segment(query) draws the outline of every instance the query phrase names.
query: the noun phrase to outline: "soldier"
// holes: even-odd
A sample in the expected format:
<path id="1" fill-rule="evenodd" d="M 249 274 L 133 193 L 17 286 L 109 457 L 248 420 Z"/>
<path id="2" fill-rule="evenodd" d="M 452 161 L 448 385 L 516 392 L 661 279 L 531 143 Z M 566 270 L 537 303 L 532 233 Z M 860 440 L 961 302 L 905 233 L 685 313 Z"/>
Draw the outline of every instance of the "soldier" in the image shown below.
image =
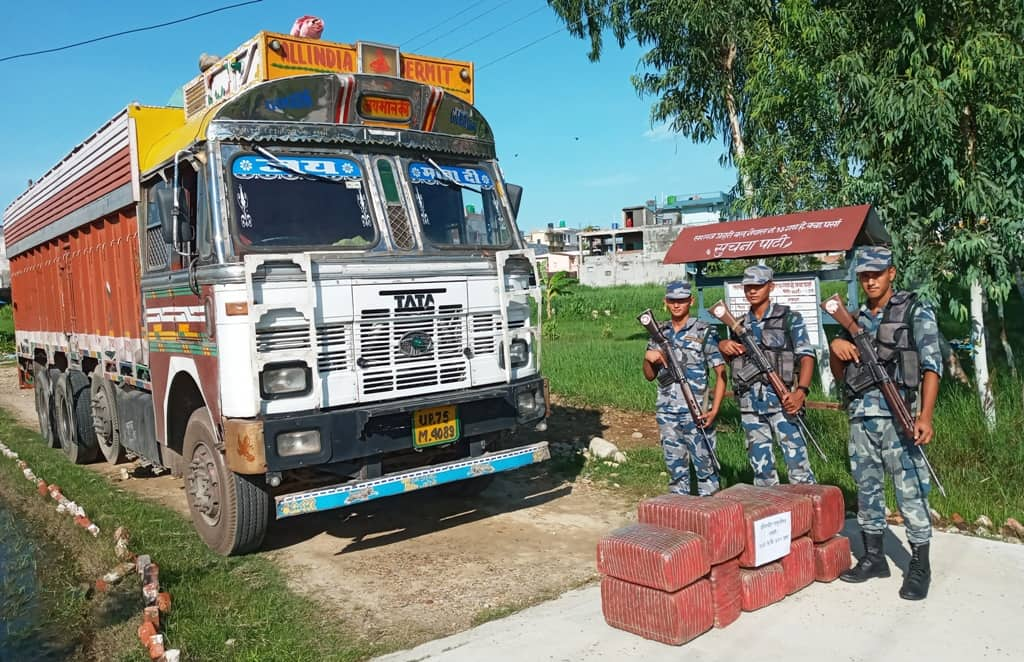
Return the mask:
<path id="1" fill-rule="evenodd" d="M 772 268 L 762 265 L 754 265 L 745 269 L 742 284 L 750 308 L 743 318 L 743 326 L 754 335 L 785 384 L 791 385 L 798 373 L 798 384 L 782 401 L 763 377 L 744 380 L 746 358 L 743 345 L 736 340 L 724 340 L 719 343 L 720 352 L 729 360 L 734 391 L 739 400 L 742 426 L 746 436 L 749 462 L 754 472 L 754 486 L 778 485 L 779 481 L 772 447 L 773 433 L 783 451 L 790 483 L 816 483 L 808 457 L 806 442 L 797 425 L 786 416 L 797 415 L 802 409 L 813 376 L 814 364 L 814 351 L 810 344 L 806 327 L 801 314 L 784 305 L 771 303 L 769 296 L 774 287 Z M 799 371 L 795 363 L 799 356 Z"/>
<path id="2" fill-rule="evenodd" d="M 718 337 L 714 327 L 689 316 L 692 301 L 690 283 L 676 280 L 667 286 L 664 300 L 671 319 L 665 322 L 662 331 L 685 366 L 686 378 L 697 402 L 704 403 L 707 386 L 707 367 L 711 367 L 717 376 L 712 405 L 703 417 L 705 432 L 712 447 L 716 444 L 713 424 L 725 393 L 724 361 L 717 348 Z M 693 461 L 699 495 L 708 496 L 717 491 L 720 485 L 707 445 L 684 400 L 680 386 L 674 383 L 660 387 L 657 399 L 656 412 L 664 455 L 669 475 L 669 491 L 688 495 L 690 491 L 689 464 Z M 653 341 L 648 344 L 643 363 L 643 373 L 648 381 L 654 380 L 665 364 L 665 359 Z"/>
<path id="3" fill-rule="evenodd" d="M 851 469 L 858 488 L 858 521 L 862 530 L 865 552 L 854 568 L 839 576 L 843 581 L 858 583 L 874 577 L 890 577 L 890 572 L 883 550 L 885 522 L 883 483 L 885 472 L 892 476 L 897 500 L 912 550 L 912 557 L 899 593 L 903 599 L 920 600 L 927 596 L 930 583 L 929 546 L 931 527 L 927 497 L 930 487 L 930 479 L 920 446 L 929 443 L 933 436 L 932 418 L 942 369 L 937 322 L 934 312 L 911 292 L 894 292 L 892 285 L 896 275 L 890 250 L 882 247 L 866 247 L 859 250 L 854 271 L 868 300 L 855 316 L 858 325 L 873 337 L 879 358 L 913 413 L 917 408 L 917 388 L 921 389 L 920 406 L 916 418 L 914 440 L 905 439 L 883 396 L 859 361 L 860 355 L 845 330 L 830 345 L 830 367 L 837 381 L 842 379 L 849 401 Z"/>

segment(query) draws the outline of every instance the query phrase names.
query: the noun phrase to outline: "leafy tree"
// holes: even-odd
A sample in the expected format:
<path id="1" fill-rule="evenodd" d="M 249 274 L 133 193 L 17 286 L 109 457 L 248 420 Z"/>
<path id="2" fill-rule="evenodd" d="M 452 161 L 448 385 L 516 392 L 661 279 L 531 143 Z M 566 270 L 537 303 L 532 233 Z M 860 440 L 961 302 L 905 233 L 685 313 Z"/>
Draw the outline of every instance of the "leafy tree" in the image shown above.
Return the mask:
<path id="1" fill-rule="evenodd" d="M 559 271 L 547 275 L 544 285 L 543 292 L 547 315 L 548 319 L 552 319 L 554 315 L 554 310 L 552 306 L 552 300 L 557 297 L 572 295 L 572 287 L 576 282 L 564 271 Z"/>

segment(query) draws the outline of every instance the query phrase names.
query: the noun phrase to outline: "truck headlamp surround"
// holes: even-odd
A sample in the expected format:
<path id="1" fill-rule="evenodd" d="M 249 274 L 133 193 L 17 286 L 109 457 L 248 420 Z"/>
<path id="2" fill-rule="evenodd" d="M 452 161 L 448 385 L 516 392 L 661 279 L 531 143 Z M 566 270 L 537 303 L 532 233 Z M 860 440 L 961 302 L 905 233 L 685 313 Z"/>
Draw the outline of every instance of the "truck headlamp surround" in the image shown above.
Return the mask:
<path id="1" fill-rule="evenodd" d="M 309 393 L 311 386 L 311 370 L 305 363 L 299 362 L 269 364 L 265 366 L 260 376 L 260 385 L 261 397 L 265 399 L 273 399 L 285 397 L 292 397 Z"/>

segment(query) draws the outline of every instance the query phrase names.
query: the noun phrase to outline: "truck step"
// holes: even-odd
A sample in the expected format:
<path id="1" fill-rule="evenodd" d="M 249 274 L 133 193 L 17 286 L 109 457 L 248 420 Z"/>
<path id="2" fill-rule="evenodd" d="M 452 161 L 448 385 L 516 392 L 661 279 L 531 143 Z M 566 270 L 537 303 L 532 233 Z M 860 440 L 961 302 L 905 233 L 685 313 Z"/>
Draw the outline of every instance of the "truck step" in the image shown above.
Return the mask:
<path id="1" fill-rule="evenodd" d="M 379 498 L 392 496 L 421 489 L 495 473 L 512 470 L 549 459 L 550 455 L 547 441 L 513 449 L 416 469 L 398 472 L 367 480 L 350 482 L 283 495 L 276 497 L 276 518 L 281 519 L 298 515 L 344 507 Z"/>

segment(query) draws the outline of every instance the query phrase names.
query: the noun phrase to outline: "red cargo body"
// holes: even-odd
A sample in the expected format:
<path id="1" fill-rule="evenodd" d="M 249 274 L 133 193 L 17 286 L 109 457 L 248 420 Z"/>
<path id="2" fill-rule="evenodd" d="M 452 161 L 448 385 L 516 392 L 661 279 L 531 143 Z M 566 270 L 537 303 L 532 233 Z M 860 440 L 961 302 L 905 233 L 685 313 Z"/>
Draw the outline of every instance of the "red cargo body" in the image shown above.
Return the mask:
<path id="1" fill-rule="evenodd" d="M 754 611 L 784 599 L 786 595 L 786 574 L 781 564 L 776 561 L 755 569 L 740 568 L 741 602 L 743 611 Z"/>
<path id="2" fill-rule="evenodd" d="M 814 545 L 815 581 L 830 582 L 838 578 L 841 573 L 851 569 L 851 559 L 850 540 L 844 536 L 837 536 L 823 543 Z"/>
<path id="3" fill-rule="evenodd" d="M 741 613 L 741 598 L 740 567 L 737 560 L 733 559 L 726 562 L 712 567 L 708 577 L 711 585 L 714 610 L 714 627 L 719 628 L 724 628 L 738 619 Z"/>
<path id="4" fill-rule="evenodd" d="M 673 645 L 684 644 L 710 629 L 713 625 L 714 615 L 710 582 L 706 580 L 700 580 L 678 591 L 671 593 L 627 582 L 606 575 L 601 582 L 602 609 L 606 622 L 613 627 L 628 631 L 646 638 Z"/>
<path id="5" fill-rule="evenodd" d="M 91 335 L 115 339 L 140 339 L 142 332 L 138 233 L 134 209 L 126 209 L 97 220 L 20 254 L 11 259 L 12 292 L 17 292 L 14 305 L 18 331 L 67 333 L 82 337 Z M 123 357 L 141 361 L 142 357 Z"/>
<path id="6" fill-rule="evenodd" d="M 769 489 L 785 493 L 797 494 L 809 497 L 812 502 L 812 522 L 809 535 L 815 543 L 823 542 L 836 535 L 842 530 L 845 520 L 845 505 L 842 492 L 838 487 L 830 485 L 808 484 L 790 484 L 775 486 Z"/>
<path id="7" fill-rule="evenodd" d="M 744 549 L 744 536 L 745 524 L 741 505 L 733 501 L 721 500 L 714 497 L 696 497 L 687 495 L 667 494 L 643 501 L 638 505 L 638 518 L 640 522 L 667 528 L 697 533 L 706 541 L 708 548 L 708 560 L 712 565 L 722 563 L 739 555 Z"/>
<path id="8" fill-rule="evenodd" d="M 745 484 L 737 484 L 715 494 L 717 497 L 727 499 L 763 501 L 777 506 L 780 512 L 790 511 L 791 515 L 791 540 L 807 534 L 811 527 L 813 515 L 813 507 L 810 498 L 799 494 L 780 492 L 768 487 L 757 487 Z"/>
<path id="9" fill-rule="evenodd" d="M 791 542 L 791 548 L 790 553 L 779 561 L 786 573 L 786 594 L 790 595 L 807 586 L 815 580 L 815 561 L 814 544 L 809 537 L 803 536 Z"/>
<path id="10" fill-rule="evenodd" d="M 597 547 L 597 568 L 600 573 L 630 582 L 669 592 L 674 592 L 706 575 L 710 568 L 707 558 L 704 540 L 695 533 L 672 530 L 644 524 L 634 524 L 619 529 L 600 540 Z"/>

